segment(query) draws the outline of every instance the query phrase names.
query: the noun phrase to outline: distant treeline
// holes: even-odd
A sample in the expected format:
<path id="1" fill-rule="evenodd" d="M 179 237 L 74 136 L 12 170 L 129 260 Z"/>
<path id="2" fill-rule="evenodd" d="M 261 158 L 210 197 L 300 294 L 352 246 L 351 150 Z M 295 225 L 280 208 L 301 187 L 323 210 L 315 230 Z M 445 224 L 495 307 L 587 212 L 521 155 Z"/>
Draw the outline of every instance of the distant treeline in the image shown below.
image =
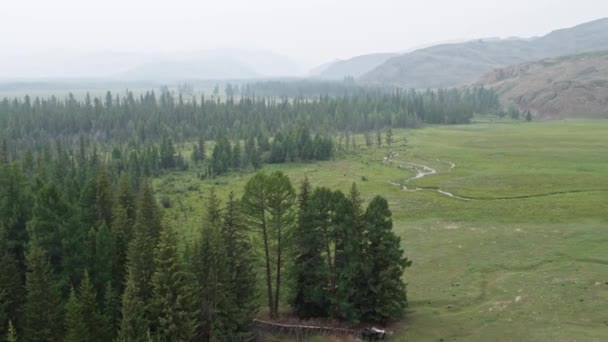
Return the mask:
<path id="1" fill-rule="evenodd" d="M 265 97 L 314 98 L 322 96 L 341 97 L 349 97 L 362 96 L 370 94 L 380 95 L 393 93 L 400 89 L 396 87 L 388 85 L 365 85 L 356 83 L 352 78 L 348 78 L 342 81 L 315 79 L 289 80 L 283 80 L 261 81 L 252 83 L 248 83 L 241 86 L 240 94 L 244 96 L 263 96 Z"/>
<path id="2" fill-rule="evenodd" d="M 483 88 L 462 90 L 396 91 L 388 93 L 371 91 L 351 96 L 325 96 L 310 98 L 230 97 L 222 100 L 212 97 L 187 97 L 166 91 L 157 94 L 153 91 L 137 96 L 130 92 L 120 95 L 108 92 L 103 98 L 87 96 L 81 102 L 71 94 L 64 98 L 53 97 L 45 98 L 6 98 L 0 101 L 0 137 L 10 143 L 8 148 L 13 152 L 22 151 L 28 148 L 38 149 L 58 139 L 67 145 L 76 144 L 81 135 L 87 135 L 95 145 L 112 146 L 119 144 L 139 144 L 160 143 L 165 136 L 178 143 L 195 140 L 202 136 L 212 141 L 223 135 L 232 140 L 242 140 L 263 135 L 272 137 L 278 134 L 305 127 L 315 134 L 319 133 L 325 136 L 348 132 L 369 132 L 389 128 L 417 127 L 423 124 L 454 124 L 467 123 L 475 113 L 493 112 L 499 106 L 496 94 Z"/>

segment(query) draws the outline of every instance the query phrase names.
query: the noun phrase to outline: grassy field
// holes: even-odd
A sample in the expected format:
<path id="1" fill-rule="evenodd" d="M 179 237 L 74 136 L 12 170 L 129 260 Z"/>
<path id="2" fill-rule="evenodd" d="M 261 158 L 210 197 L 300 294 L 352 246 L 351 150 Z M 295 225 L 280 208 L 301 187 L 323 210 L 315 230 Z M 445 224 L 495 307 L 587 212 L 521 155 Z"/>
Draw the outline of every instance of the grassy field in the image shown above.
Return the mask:
<path id="1" fill-rule="evenodd" d="M 390 150 L 396 153 L 391 164 L 382 161 L 390 151 L 386 148 L 360 149 L 330 162 L 265 166 L 264 171 L 283 169 L 296 184 L 307 174 L 314 185 L 347 190 L 352 182 L 357 182 L 366 200 L 380 193 L 388 199 L 393 213 L 394 229 L 401 236 L 406 255 L 415 263 L 405 273 L 411 310 L 405 320 L 393 326 L 395 341 L 607 341 L 608 334 L 608 121 L 558 121 L 538 123 L 481 123 L 472 125 L 429 127 L 423 129 L 395 131 L 395 142 Z M 239 195 L 251 173 L 232 174 L 209 181 L 198 181 L 195 170 L 171 173 L 154 181 L 158 196 L 170 197 L 172 205 L 165 216 L 179 226 L 185 239 L 191 239 L 199 224 L 206 192 L 213 185 L 222 198 L 231 190 Z M 437 170 L 436 174 L 407 182 L 417 172 L 411 168 L 398 166 L 409 162 L 425 165 Z M 473 199 L 465 201 L 437 193 L 436 188 Z M 421 187 L 422 191 L 406 191 L 392 183 L 404 183 L 408 188 Z"/>

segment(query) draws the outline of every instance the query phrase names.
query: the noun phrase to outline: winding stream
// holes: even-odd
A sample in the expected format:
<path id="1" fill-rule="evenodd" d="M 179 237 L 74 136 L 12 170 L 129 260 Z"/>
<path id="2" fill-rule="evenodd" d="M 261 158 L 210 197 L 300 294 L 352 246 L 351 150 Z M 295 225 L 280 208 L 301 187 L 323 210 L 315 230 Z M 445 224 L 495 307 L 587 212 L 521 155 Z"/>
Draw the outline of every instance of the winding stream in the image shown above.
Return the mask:
<path id="1" fill-rule="evenodd" d="M 464 201 L 483 200 L 505 200 L 522 199 L 538 197 L 545 197 L 566 194 L 579 193 L 608 192 L 608 188 L 594 189 L 586 189 L 561 191 L 536 194 L 506 197 L 475 197 L 475 198 L 456 195 L 443 189 L 427 187 L 423 188 L 417 187 L 408 187 L 406 184 L 414 180 L 418 179 L 438 173 L 436 169 L 431 168 L 430 166 L 409 162 L 405 162 L 392 159 L 393 157 L 397 157 L 399 153 L 391 153 L 389 157 L 385 157 L 383 163 L 390 165 L 394 163 L 400 168 L 412 168 L 416 171 L 416 175 L 408 179 L 404 182 L 405 184 L 389 181 L 387 182 L 392 185 L 400 187 L 404 191 L 410 192 L 427 191 L 434 191 L 442 195 L 455 199 Z M 450 169 L 454 169 L 457 165 L 452 162 L 446 162 L 450 165 Z"/>
<path id="2" fill-rule="evenodd" d="M 399 155 L 396 153 L 392 153 L 387 157 L 385 158 L 384 163 L 389 164 L 396 163 L 399 168 L 412 168 L 416 171 L 416 175 L 406 180 L 405 183 L 408 183 L 414 180 L 418 179 L 435 174 L 437 174 L 437 170 L 430 167 L 430 166 L 409 162 L 404 162 L 391 159 L 393 157 Z M 442 189 L 433 189 L 438 193 L 447 196 L 451 198 L 457 199 L 465 201 L 470 201 L 474 199 L 455 195 Z M 399 186 L 402 190 L 410 192 L 414 192 L 421 191 L 430 190 L 432 189 L 418 188 L 408 188 L 406 185 L 394 182 L 388 182 L 388 183 L 395 186 Z M 456 168 L 456 164 L 452 162 L 448 162 L 450 169 Z"/>

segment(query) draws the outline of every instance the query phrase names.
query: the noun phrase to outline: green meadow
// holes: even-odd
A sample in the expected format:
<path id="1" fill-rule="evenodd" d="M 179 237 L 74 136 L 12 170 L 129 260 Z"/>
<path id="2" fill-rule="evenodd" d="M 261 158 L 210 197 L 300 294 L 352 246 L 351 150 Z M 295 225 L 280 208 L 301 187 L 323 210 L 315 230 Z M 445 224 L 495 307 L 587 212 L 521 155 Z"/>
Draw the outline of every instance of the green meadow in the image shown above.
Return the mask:
<path id="1" fill-rule="evenodd" d="M 288 174 L 296 187 L 306 174 L 314 186 L 325 186 L 346 191 L 355 181 L 366 200 L 379 193 L 388 199 L 393 213 L 394 229 L 401 237 L 404 250 L 414 264 L 406 272 L 410 310 L 405 319 L 390 326 L 393 341 L 608 341 L 608 121 L 555 121 L 524 123 L 496 123 L 488 122 L 457 126 L 431 126 L 414 130 L 395 130 L 392 146 L 366 148 L 362 136 L 356 136 L 359 149 L 347 151 L 327 162 L 277 165 L 265 165 L 263 171 L 281 170 Z M 235 173 L 209 180 L 198 180 L 196 167 L 184 172 L 171 172 L 153 181 L 157 196 L 171 201 L 164 218 L 176 224 L 185 240 L 196 238 L 208 189 L 214 187 L 222 199 L 232 190 L 239 196 L 251 172 Z M 435 174 L 411 180 L 420 168 L 408 163 L 423 165 L 435 170 Z M 450 192 L 457 197 L 451 197 L 437 191 Z M 182 153 L 189 153 L 187 144 Z"/>

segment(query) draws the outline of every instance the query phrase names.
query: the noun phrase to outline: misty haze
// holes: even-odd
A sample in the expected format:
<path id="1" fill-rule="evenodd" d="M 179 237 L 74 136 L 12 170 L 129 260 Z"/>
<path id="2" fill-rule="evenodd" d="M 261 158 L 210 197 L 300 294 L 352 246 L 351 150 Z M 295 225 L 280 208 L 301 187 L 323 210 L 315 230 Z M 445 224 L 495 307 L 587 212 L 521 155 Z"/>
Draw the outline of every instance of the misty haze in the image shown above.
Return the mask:
<path id="1" fill-rule="evenodd" d="M 5 0 L 0 17 L 0 341 L 36 341 L 202 341 L 607 341 L 608 335 L 608 2 L 589 0 L 570 1 L 392 0 L 229 1 Z"/>

